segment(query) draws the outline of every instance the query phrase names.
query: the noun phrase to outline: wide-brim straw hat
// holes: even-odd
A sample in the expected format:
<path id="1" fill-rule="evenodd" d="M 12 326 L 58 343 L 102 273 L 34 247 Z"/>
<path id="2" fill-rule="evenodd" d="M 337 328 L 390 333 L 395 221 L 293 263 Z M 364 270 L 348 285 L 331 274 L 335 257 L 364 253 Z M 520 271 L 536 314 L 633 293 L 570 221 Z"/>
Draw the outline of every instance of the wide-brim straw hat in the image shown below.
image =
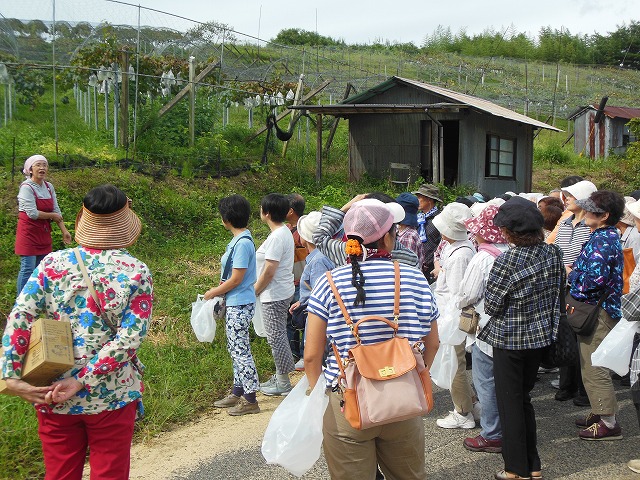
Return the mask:
<path id="1" fill-rule="evenodd" d="M 97 214 L 90 211 L 83 206 L 76 217 L 75 228 L 75 239 L 77 243 L 85 247 L 103 250 L 110 249 L 119 249 L 129 247 L 135 243 L 141 231 L 141 222 L 138 216 L 131 210 L 127 204 L 121 209 L 115 212 L 107 214 Z"/>

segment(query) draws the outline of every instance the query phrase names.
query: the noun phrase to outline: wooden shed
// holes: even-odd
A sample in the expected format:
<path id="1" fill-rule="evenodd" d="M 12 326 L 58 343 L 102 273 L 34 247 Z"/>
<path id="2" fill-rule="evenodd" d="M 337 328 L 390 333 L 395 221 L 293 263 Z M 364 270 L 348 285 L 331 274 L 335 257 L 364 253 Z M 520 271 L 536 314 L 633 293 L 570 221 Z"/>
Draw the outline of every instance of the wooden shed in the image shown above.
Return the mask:
<path id="1" fill-rule="evenodd" d="M 606 106 L 603 111 L 603 117 L 599 124 L 594 121 L 599 107 L 593 104 L 577 108 L 567 119 L 574 122 L 574 152 L 583 153 L 590 158 L 606 158 L 610 153 L 623 154 L 626 150 L 628 144 L 637 140 L 626 125 L 630 119 L 640 117 L 640 108 Z"/>
<path id="2" fill-rule="evenodd" d="M 357 180 L 365 173 L 378 178 L 394 177 L 391 166 L 403 168 L 414 181 L 419 175 L 430 182 L 439 182 L 447 185 L 460 184 L 472 184 L 488 194 L 495 195 L 510 191 L 520 192 L 532 190 L 533 134 L 538 129 L 559 130 L 551 126 L 480 98 L 414 80 L 394 76 L 388 80 L 368 90 L 350 97 L 335 105 L 302 105 L 296 107 L 319 115 L 327 114 L 349 120 L 349 172 L 352 179 Z"/>

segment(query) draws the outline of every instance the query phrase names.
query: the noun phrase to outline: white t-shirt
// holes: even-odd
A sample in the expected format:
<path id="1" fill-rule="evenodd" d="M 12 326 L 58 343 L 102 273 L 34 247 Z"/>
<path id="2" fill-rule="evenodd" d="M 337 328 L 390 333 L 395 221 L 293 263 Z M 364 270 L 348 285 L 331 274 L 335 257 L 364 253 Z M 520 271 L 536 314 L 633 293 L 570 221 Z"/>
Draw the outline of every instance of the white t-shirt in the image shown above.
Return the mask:
<path id="1" fill-rule="evenodd" d="M 270 233 L 266 240 L 258 249 L 256 253 L 256 260 L 258 276 L 262 273 L 266 260 L 271 260 L 279 262 L 277 269 L 271 281 L 259 296 L 261 302 L 270 302 L 287 299 L 293 296 L 295 288 L 294 283 L 293 269 L 294 253 L 294 243 L 292 234 L 287 226 L 283 225 Z"/>

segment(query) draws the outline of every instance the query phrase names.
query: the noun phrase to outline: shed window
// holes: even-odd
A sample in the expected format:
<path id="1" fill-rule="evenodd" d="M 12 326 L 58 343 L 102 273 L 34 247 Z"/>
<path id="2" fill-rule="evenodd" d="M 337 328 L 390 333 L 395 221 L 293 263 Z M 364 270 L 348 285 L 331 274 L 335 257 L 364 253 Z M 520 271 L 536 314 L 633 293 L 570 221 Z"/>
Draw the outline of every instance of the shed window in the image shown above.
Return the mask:
<path id="1" fill-rule="evenodd" d="M 516 141 L 512 138 L 505 138 L 497 135 L 487 134 L 487 140 L 486 157 L 485 176 L 487 177 L 515 179 L 515 161 Z"/>

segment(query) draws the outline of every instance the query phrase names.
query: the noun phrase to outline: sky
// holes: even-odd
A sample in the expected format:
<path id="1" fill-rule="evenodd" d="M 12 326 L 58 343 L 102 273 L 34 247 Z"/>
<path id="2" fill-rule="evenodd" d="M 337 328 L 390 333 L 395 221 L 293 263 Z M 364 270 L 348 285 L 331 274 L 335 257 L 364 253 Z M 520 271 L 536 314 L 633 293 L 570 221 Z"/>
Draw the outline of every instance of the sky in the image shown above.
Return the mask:
<path id="1" fill-rule="evenodd" d="M 432 34 L 439 25 L 450 28 L 453 35 L 465 30 L 469 35 L 491 29 L 502 32 L 512 26 L 514 31 L 536 37 L 541 27 L 548 26 L 554 29 L 567 29 L 572 34 L 605 34 L 616 30 L 618 26 L 640 20 L 639 0 L 539 0 L 535 2 L 524 2 L 516 0 L 406 0 L 397 2 L 374 0 L 326 0 L 322 2 L 272 0 L 268 2 L 260 0 L 145 0 L 114 2 L 103 0 L 0 0 L 0 14 L 7 18 L 52 20 L 55 3 L 55 19 L 60 20 L 138 24 L 138 5 L 154 10 L 140 9 L 140 24 L 184 30 L 194 25 L 192 21 L 185 20 L 180 17 L 201 22 L 214 21 L 233 27 L 240 42 L 253 37 L 268 40 L 273 39 L 281 29 L 296 28 L 317 32 L 321 35 L 343 40 L 349 44 L 382 41 L 422 44 L 426 36 Z M 169 13 L 175 16 L 170 16 L 156 11 Z"/>

